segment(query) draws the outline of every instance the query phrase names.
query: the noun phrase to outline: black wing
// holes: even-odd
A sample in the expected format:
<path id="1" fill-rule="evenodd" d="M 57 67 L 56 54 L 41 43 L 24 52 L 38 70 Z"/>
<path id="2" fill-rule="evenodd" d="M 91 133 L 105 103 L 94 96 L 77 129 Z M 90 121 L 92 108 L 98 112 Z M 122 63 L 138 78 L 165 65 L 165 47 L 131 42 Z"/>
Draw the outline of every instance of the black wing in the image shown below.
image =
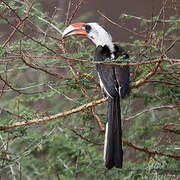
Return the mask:
<path id="1" fill-rule="evenodd" d="M 102 83 L 106 93 L 110 96 L 113 97 L 117 96 L 119 93 L 123 99 L 124 98 L 128 91 L 129 83 L 129 66 L 112 66 L 100 64 L 97 64 L 96 67 L 98 72 L 99 78 Z M 96 49 L 95 57 L 95 61 L 103 61 L 107 58 L 111 58 L 111 53 L 108 47 L 107 46 L 101 47 L 103 46 L 98 46 Z M 114 53 L 115 59 L 119 57 L 120 56 L 124 56 L 125 60 L 126 59 L 129 57 L 125 52 L 120 46 L 115 45 L 115 51 Z"/>

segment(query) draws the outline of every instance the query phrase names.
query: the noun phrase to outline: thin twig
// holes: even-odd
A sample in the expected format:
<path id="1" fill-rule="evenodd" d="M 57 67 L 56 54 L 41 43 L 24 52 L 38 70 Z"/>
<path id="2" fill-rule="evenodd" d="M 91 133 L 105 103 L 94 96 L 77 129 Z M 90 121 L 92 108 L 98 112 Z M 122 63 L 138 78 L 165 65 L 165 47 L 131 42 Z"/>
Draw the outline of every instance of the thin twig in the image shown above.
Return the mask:
<path id="1" fill-rule="evenodd" d="M 13 179 L 16 180 L 15 173 L 15 172 L 12 165 L 9 165 L 9 166 Z M 5 145 L 7 148 L 8 144 L 8 141 L 5 143 L 3 140 L 2 136 L 0 134 L 0 138 L 2 142 L 4 150 L 6 151 Z M 10 158 L 7 152 L 7 157 L 8 161 Z M 1 177 L 1 176 L 0 175 L 0 177 Z"/>
<path id="2" fill-rule="evenodd" d="M 32 3 L 28 9 L 26 15 L 25 16 L 22 20 L 20 19 L 18 24 L 16 26 L 13 31 L 7 39 L 3 44 L 2 47 L 5 47 L 8 43 L 13 37 L 17 31 L 17 29 L 21 27 L 24 22 L 25 22 L 29 15 L 30 10 L 32 7 L 34 3 Z M 17 16 L 18 18 L 18 15 Z"/>
<path id="3" fill-rule="evenodd" d="M 154 110 L 158 110 L 169 109 L 173 109 L 177 107 L 178 106 L 169 105 L 167 106 L 153 107 L 149 109 L 147 109 L 132 116 L 125 119 L 126 120 L 130 120 L 135 118 L 143 114 L 143 113 L 150 112 Z"/>
<path id="4" fill-rule="evenodd" d="M 64 94 L 59 91 L 51 86 L 51 85 L 48 84 L 47 86 L 54 91 L 63 96 L 68 100 L 69 100 L 75 103 L 81 104 L 83 103 L 78 102 Z"/>
<path id="5" fill-rule="evenodd" d="M 176 134 L 180 135 L 180 130 L 176 129 L 174 129 L 180 127 L 180 124 L 170 123 L 165 123 L 162 128 L 163 130 L 171 132 L 175 134 Z"/>
<path id="6" fill-rule="evenodd" d="M 52 53 L 56 54 L 56 52 L 50 48 L 46 46 L 46 45 L 39 41 L 33 38 L 29 35 L 20 30 L 16 28 L 16 26 L 12 24 L 9 20 L 0 14 L 0 17 L 8 23 L 6 24 L 8 24 L 15 29 L 26 37 L 30 39 L 40 45 L 45 48 L 51 52 L 54 52 Z"/>
<path id="7" fill-rule="evenodd" d="M 73 129 L 72 128 L 64 127 L 66 128 L 72 132 L 77 136 L 78 136 L 82 139 L 88 142 L 89 143 L 96 145 L 103 145 L 103 143 L 98 143 L 91 140 L 83 136 L 77 132 Z M 61 124 L 61 126 L 65 126 L 63 125 Z"/>
<path id="8" fill-rule="evenodd" d="M 78 10 L 82 4 L 85 0 L 80 0 L 78 4 L 76 6 L 73 12 L 72 13 L 70 19 L 69 17 L 66 25 L 68 26 L 71 22 Z"/>
<path id="9" fill-rule="evenodd" d="M 123 29 L 131 33 L 136 35 L 137 36 L 143 37 L 140 35 L 140 34 L 127 28 L 120 25 L 121 24 L 116 23 L 106 16 L 101 12 L 98 10 L 97 12 L 103 17 L 110 22 L 115 25 L 122 29 Z"/>
<path id="10" fill-rule="evenodd" d="M 0 107 L 0 115 L 1 113 L 1 112 L 5 112 L 13 116 L 15 116 L 21 119 L 23 119 L 27 121 L 28 120 L 24 117 L 17 114 L 11 112 L 7 109 L 3 108 L 5 107 Z"/>
<path id="11" fill-rule="evenodd" d="M 160 83 L 164 84 L 171 85 L 175 86 L 180 87 L 180 84 L 178 84 L 166 81 L 156 80 L 146 80 L 146 83 Z"/>
<path id="12" fill-rule="evenodd" d="M 72 2 L 73 1 L 69 0 L 67 12 L 66 14 L 65 27 L 65 28 L 71 23 L 68 22 L 69 18 L 70 11 Z"/>
<path id="13" fill-rule="evenodd" d="M 23 94 L 30 95 L 40 93 L 42 93 L 42 91 L 40 92 L 35 92 L 29 93 L 21 91 L 21 89 L 16 89 L 11 85 L 6 81 L 8 80 L 4 80 L 0 74 L 0 80 L 4 82 L 6 85 L 8 87 L 19 94 Z M 44 90 L 43 92 L 45 92 Z M 1 90 L 0 89 L 0 91 L 1 91 Z"/>
<path id="14" fill-rule="evenodd" d="M 179 36 L 178 35 L 170 45 L 171 46 L 167 47 L 167 49 L 165 50 L 165 54 L 166 53 L 172 49 L 177 41 L 179 40 Z"/>
<path id="15" fill-rule="evenodd" d="M 138 20 L 143 21 L 150 23 L 155 22 L 153 20 L 147 19 L 140 17 L 136 16 L 123 13 L 122 16 L 123 18 L 123 16 L 126 17 L 130 17 Z M 157 22 L 164 23 L 162 22 L 167 23 L 172 22 L 172 20 L 158 19 Z M 180 20 L 177 20 L 178 23 Z"/>
<path id="16" fill-rule="evenodd" d="M 55 56 L 31 56 L 33 58 L 51 59 L 53 58 L 57 59 L 61 59 L 61 58 L 69 60 L 74 61 L 82 62 L 92 64 L 100 64 L 112 66 L 136 66 L 149 64 L 153 64 L 158 62 L 162 59 L 159 59 L 161 58 L 152 60 L 140 62 L 133 62 L 123 63 L 123 61 L 122 59 L 120 64 L 120 62 L 115 62 L 118 60 L 111 61 L 113 60 L 109 61 L 108 60 L 104 62 L 97 62 L 92 60 L 84 59 L 79 59 L 71 57 L 61 56 L 62 55 L 59 55 Z M 163 58 L 163 61 L 169 62 L 180 63 L 180 59 L 167 58 Z M 25 58 L 30 56 L 28 55 L 24 53 Z M 12 58 L 14 58 L 13 56 Z"/>

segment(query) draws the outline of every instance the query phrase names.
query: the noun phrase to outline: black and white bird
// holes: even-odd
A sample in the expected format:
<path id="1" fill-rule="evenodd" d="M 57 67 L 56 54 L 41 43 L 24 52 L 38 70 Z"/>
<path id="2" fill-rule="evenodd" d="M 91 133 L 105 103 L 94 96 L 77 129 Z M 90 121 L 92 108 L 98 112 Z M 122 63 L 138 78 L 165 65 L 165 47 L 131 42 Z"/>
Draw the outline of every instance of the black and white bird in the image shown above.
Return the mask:
<path id="1" fill-rule="evenodd" d="M 104 90 L 108 96 L 108 100 L 107 119 L 105 136 L 104 149 L 104 159 L 106 168 L 110 169 L 113 167 L 122 168 L 123 159 L 122 140 L 121 117 L 120 103 L 120 99 L 125 97 L 128 91 L 129 83 L 129 77 L 130 75 L 129 70 L 129 66 L 116 66 L 100 64 L 97 64 L 96 67 L 101 86 Z M 128 54 L 124 50 L 123 48 L 113 43 L 111 35 L 100 25 L 97 22 L 89 23 L 80 22 L 72 24 L 65 29 L 62 35 L 63 39 L 64 38 L 71 35 L 83 35 L 89 38 L 96 46 L 95 56 L 94 61 L 103 61 L 108 58 L 116 60 L 120 56 L 125 59 L 129 58 Z"/>

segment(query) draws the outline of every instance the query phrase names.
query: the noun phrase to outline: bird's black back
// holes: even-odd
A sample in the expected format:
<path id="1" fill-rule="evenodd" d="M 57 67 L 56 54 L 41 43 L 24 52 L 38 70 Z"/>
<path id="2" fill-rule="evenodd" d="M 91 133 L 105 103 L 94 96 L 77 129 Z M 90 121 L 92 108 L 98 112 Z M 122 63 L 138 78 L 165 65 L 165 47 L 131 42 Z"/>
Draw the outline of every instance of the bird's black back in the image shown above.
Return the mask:
<path id="1" fill-rule="evenodd" d="M 116 66 L 100 64 L 97 64 L 96 67 L 100 78 L 104 86 L 106 92 L 109 96 L 114 97 L 120 94 L 122 98 L 126 95 L 128 91 L 129 81 L 129 66 Z M 108 46 L 106 45 L 104 46 L 99 46 L 96 48 L 95 57 L 95 61 L 105 61 L 105 59 L 110 58 L 112 58 L 112 53 L 113 55 L 115 60 L 116 59 L 120 56 L 125 59 L 129 58 L 129 56 L 124 50 L 122 47 L 115 45 L 114 46 L 115 51 L 113 52 L 111 52 Z"/>

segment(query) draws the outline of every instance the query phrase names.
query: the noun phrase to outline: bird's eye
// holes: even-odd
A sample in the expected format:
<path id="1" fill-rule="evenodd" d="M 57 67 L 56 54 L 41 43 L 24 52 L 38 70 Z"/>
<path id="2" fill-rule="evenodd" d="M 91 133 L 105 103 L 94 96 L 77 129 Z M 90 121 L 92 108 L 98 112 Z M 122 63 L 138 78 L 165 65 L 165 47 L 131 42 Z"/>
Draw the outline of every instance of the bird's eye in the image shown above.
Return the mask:
<path id="1" fill-rule="evenodd" d="M 91 26 L 87 24 L 83 26 L 83 27 L 87 33 L 89 33 L 91 29 Z"/>

